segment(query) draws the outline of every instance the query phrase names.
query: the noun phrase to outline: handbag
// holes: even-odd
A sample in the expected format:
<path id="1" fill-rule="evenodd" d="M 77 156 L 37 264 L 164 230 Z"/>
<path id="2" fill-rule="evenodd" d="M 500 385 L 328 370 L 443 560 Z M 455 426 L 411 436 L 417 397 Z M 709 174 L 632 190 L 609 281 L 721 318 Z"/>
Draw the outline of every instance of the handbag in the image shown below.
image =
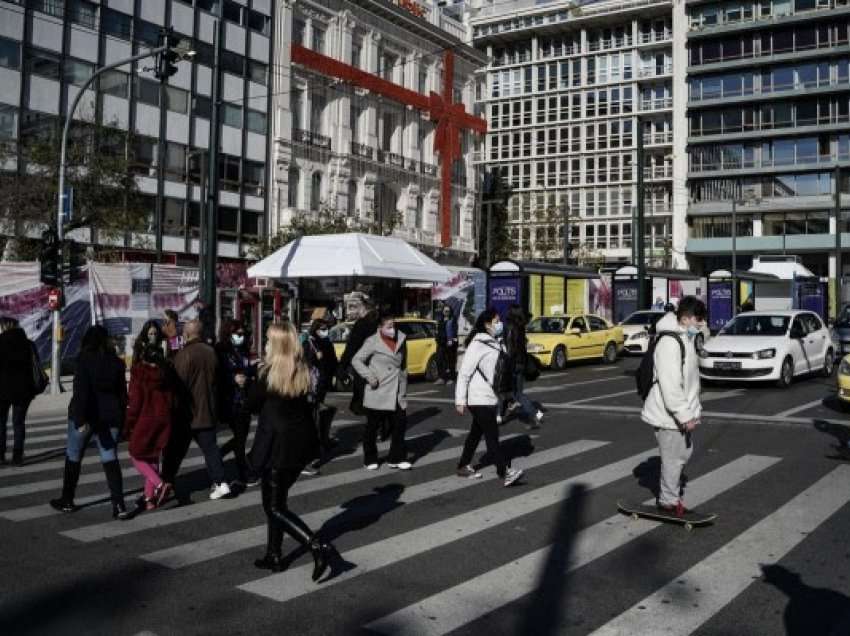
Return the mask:
<path id="1" fill-rule="evenodd" d="M 31 355 L 32 377 L 34 391 L 36 395 L 42 394 L 49 384 L 49 378 L 41 366 L 41 362 L 37 352 L 34 346 L 31 347 Z"/>
<path id="2" fill-rule="evenodd" d="M 527 355 L 525 360 L 524 371 L 524 377 L 526 382 L 533 382 L 538 379 L 541 373 L 539 364 L 534 356 Z"/>

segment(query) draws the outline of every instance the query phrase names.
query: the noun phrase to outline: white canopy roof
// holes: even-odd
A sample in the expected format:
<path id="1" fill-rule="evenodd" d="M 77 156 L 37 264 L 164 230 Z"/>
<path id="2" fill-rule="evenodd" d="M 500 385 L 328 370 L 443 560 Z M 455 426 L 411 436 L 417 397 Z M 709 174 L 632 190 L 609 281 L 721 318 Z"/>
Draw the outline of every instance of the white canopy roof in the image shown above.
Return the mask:
<path id="1" fill-rule="evenodd" d="M 423 254 L 402 239 L 357 233 L 307 236 L 294 240 L 248 269 L 248 276 L 254 278 L 288 279 L 330 277 L 368 277 L 435 282 L 444 282 L 452 276 L 451 272 Z"/>
<path id="2" fill-rule="evenodd" d="M 791 280 L 796 277 L 812 277 L 815 275 L 794 257 L 766 256 L 763 256 L 754 258 L 753 264 L 749 271 L 760 273 L 771 274 L 782 280 Z"/>

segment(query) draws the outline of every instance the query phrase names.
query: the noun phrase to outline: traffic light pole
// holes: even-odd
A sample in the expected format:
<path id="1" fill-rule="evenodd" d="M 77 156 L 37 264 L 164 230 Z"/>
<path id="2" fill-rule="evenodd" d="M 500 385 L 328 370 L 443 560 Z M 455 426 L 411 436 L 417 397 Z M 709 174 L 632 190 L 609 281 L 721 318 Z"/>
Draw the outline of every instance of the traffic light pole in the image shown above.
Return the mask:
<path id="1" fill-rule="evenodd" d="M 637 211 L 636 226 L 633 230 L 633 238 L 636 242 L 636 260 L 638 284 L 638 310 L 647 309 L 646 285 L 645 238 L 645 176 L 644 169 L 645 159 L 643 129 L 643 120 L 638 116 L 637 121 Z"/>
<path id="2" fill-rule="evenodd" d="M 208 175 L 206 193 L 206 205 L 202 207 L 202 213 L 205 213 L 205 226 L 206 240 L 204 244 L 201 298 L 208 313 L 207 317 L 212 323 L 213 330 L 217 313 L 216 304 L 216 283 L 218 196 L 218 155 L 220 142 L 221 76 L 220 62 L 223 39 L 223 21 L 220 15 L 214 33 L 214 62 L 211 97 L 212 105 L 209 144 L 209 158 L 207 164 Z M 204 327 L 209 329 L 210 325 Z"/>
<path id="3" fill-rule="evenodd" d="M 68 135 L 75 111 L 85 93 L 98 77 L 105 72 L 146 58 L 155 56 L 167 50 L 168 46 L 161 46 L 140 54 L 129 57 L 105 66 L 95 71 L 92 75 L 79 89 L 67 113 L 62 132 L 58 181 L 56 230 L 57 238 L 60 243 L 64 240 L 63 223 L 63 196 L 65 189 L 65 178 L 67 155 L 67 145 Z M 52 317 L 52 345 L 50 387 L 51 394 L 58 394 L 60 390 L 60 362 L 62 329 L 61 324 L 61 309 L 54 309 Z M 61 261 L 57 266 L 58 272 L 62 271 Z"/>

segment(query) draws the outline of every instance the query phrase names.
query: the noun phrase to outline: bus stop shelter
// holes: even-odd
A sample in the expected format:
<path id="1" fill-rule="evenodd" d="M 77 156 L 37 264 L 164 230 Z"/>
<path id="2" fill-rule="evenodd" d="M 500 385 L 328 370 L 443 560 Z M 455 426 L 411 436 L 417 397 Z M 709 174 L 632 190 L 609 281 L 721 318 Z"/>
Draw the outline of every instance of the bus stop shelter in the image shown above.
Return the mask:
<path id="1" fill-rule="evenodd" d="M 544 263 L 525 261 L 503 260 L 495 263 L 488 269 L 487 292 L 488 306 L 496 309 L 503 318 L 512 304 L 519 304 L 533 317 L 544 315 L 563 315 L 573 313 L 583 313 L 588 311 L 591 293 L 591 283 L 595 289 L 600 281 L 600 273 L 594 269 L 551 263 Z"/>
<path id="2" fill-rule="evenodd" d="M 639 282 L 637 266 L 627 264 L 613 272 L 612 288 L 613 292 L 613 321 L 618 324 L 636 310 L 652 308 L 663 309 L 669 302 L 675 305 L 685 296 L 690 295 L 701 296 L 701 277 L 685 270 L 652 268 L 646 268 L 644 282 L 644 296 L 647 300 L 647 307 L 639 307 Z"/>
<path id="3" fill-rule="evenodd" d="M 784 288 L 783 292 L 790 304 L 790 298 L 787 294 L 787 288 L 777 275 L 769 273 L 738 270 L 733 272 L 729 270 L 715 270 L 708 276 L 708 327 L 713 332 L 720 330 L 733 316 L 742 311 L 749 311 L 757 309 L 790 309 L 790 306 L 776 307 L 772 302 L 777 284 Z M 733 291 L 737 285 L 736 303 L 733 303 Z M 764 299 L 760 298 L 763 292 Z"/>

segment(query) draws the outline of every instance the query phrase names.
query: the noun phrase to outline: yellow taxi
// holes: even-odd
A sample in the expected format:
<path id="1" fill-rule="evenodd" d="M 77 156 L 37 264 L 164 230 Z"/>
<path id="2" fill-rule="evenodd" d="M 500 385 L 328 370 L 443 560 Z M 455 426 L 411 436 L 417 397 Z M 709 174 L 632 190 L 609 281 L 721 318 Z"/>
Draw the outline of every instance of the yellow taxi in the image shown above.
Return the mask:
<path id="1" fill-rule="evenodd" d="M 847 354 L 840 362 L 837 375 L 838 393 L 838 397 L 842 402 L 850 404 L 850 354 Z"/>
<path id="2" fill-rule="evenodd" d="M 612 325 L 602 317 L 591 314 L 576 314 L 561 316 L 541 316 L 531 321 L 527 328 L 528 350 L 542 365 L 558 370 L 565 369 L 568 360 L 591 359 L 599 358 L 608 363 L 614 363 L 624 347 L 624 335 L 621 327 Z"/>
<path id="3" fill-rule="evenodd" d="M 394 322 L 398 330 L 405 334 L 407 340 L 408 360 L 407 358 L 408 371 L 409 375 L 424 376 L 427 381 L 434 381 L 438 378 L 437 350 L 436 337 L 437 325 L 435 321 L 418 318 L 396 318 Z M 330 331 L 329 336 L 339 359 L 343 355 L 353 325 L 351 321 L 336 324 Z"/>

